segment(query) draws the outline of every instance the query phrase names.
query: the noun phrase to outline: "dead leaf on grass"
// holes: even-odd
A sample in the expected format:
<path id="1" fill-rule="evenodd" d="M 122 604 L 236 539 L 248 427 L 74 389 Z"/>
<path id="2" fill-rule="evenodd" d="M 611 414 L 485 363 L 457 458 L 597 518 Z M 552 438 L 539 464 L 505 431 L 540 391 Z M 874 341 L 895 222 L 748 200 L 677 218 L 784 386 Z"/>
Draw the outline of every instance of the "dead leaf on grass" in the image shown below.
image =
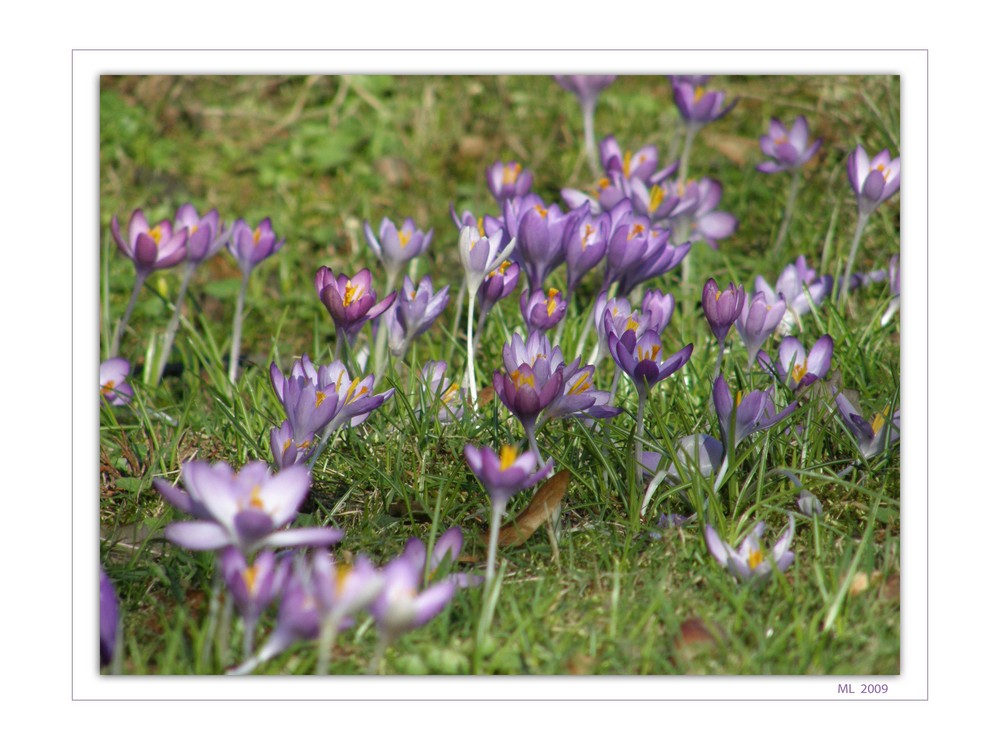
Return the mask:
<path id="1" fill-rule="evenodd" d="M 493 386 L 486 386 L 478 391 L 478 401 L 479 405 L 485 405 L 489 403 L 493 400 L 495 393 Z"/>
<path id="2" fill-rule="evenodd" d="M 537 529 L 549 519 L 554 524 L 561 510 L 561 502 L 567 490 L 569 475 L 568 470 L 563 470 L 554 475 L 541 486 L 527 507 L 512 522 L 505 525 L 499 530 L 498 546 L 516 547 L 525 543 Z"/>

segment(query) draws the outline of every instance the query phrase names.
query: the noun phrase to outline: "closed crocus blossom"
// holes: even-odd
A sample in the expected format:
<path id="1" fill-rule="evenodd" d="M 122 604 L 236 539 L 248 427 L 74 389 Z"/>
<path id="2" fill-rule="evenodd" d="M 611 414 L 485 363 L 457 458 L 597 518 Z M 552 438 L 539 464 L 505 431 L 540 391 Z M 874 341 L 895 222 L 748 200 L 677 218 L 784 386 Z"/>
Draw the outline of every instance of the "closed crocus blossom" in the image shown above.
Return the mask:
<path id="1" fill-rule="evenodd" d="M 547 476 L 553 465 L 551 460 L 535 472 L 537 462 L 535 454 L 530 452 L 519 455 L 514 446 L 503 446 L 499 455 L 487 446 L 478 447 L 468 443 L 464 450 L 465 457 L 473 473 L 486 489 L 492 506 L 486 580 L 487 584 L 494 578 L 499 529 L 504 511 L 508 502 L 514 495 L 535 485 Z"/>
<path id="2" fill-rule="evenodd" d="M 610 230 L 610 218 L 606 213 L 594 217 L 589 211 L 576 213 L 567 225 L 563 238 L 563 248 L 567 271 L 567 293 L 571 294 L 585 275 L 604 259 L 607 249 L 608 234 Z"/>
<path id="3" fill-rule="evenodd" d="M 252 652 L 254 630 L 261 615 L 282 590 L 289 571 L 289 558 L 279 559 L 273 550 L 264 550 L 257 555 L 253 564 L 249 564 L 242 553 L 236 547 L 227 547 L 220 553 L 219 562 L 221 575 L 244 622 L 244 659 Z"/>
<path id="4" fill-rule="evenodd" d="M 478 327 L 480 331 L 489 312 L 497 302 L 508 296 L 516 289 L 520 274 L 519 264 L 505 261 L 486 276 L 476 295 L 480 306 L 480 320 Z"/>
<path id="5" fill-rule="evenodd" d="M 672 294 L 663 292 L 657 289 L 650 289 L 644 295 L 641 307 L 642 313 L 648 316 L 650 328 L 662 333 L 671 320 L 675 307 L 675 300 Z"/>
<path id="6" fill-rule="evenodd" d="M 762 172 L 771 173 L 798 169 L 808 162 L 818 150 L 823 141 L 817 140 L 809 144 L 809 130 L 805 117 L 799 116 L 788 129 L 777 119 L 771 119 L 768 133 L 760 138 L 760 149 L 770 160 L 758 165 L 757 169 Z"/>
<path id="7" fill-rule="evenodd" d="M 201 217 L 191 203 L 180 206 L 175 215 L 174 228 L 176 232 L 187 231 L 186 262 L 193 265 L 198 265 L 214 255 L 225 246 L 232 234 L 233 227 L 226 228 L 220 221 L 218 211 L 213 209 Z"/>
<path id="8" fill-rule="evenodd" d="M 692 85 L 688 80 L 673 80 L 674 101 L 682 118 L 690 125 L 700 126 L 721 118 L 734 108 L 736 100 L 725 106 L 725 95 L 722 91 L 708 90 L 701 85 Z"/>
<path id="9" fill-rule="evenodd" d="M 412 218 L 407 218 L 399 229 L 387 218 L 382 219 L 377 237 L 368 222 L 364 222 L 364 231 L 367 243 L 385 268 L 389 279 L 388 287 L 392 288 L 402 269 L 409 261 L 425 252 L 429 246 L 433 236 L 433 230 L 424 232 L 417 228 Z"/>
<path id="10" fill-rule="evenodd" d="M 528 278 L 530 291 L 536 291 L 542 289 L 549 274 L 565 260 L 565 250 L 563 244 L 563 236 L 570 222 L 574 217 L 570 214 L 565 214 L 555 205 L 546 207 L 540 204 L 536 204 L 520 215 L 517 225 L 512 224 L 513 218 L 507 220 L 507 225 L 517 236 L 515 251 L 515 258 Z"/>
<path id="11" fill-rule="evenodd" d="M 865 459 L 871 459 L 883 452 L 899 439 L 900 410 L 895 411 L 890 420 L 888 406 L 881 411 L 876 412 L 870 420 L 865 419 L 854 405 L 842 392 L 836 396 L 836 404 L 843 422 L 853 437 L 859 450 Z"/>
<path id="12" fill-rule="evenodd" d="M 452 598 L 458 586 L 455 580 L 445 580 L 423 588 L 424 561 L 411 553 L 405 552 L 391 561 L 381 570 L 384 586 L 369 608 L 375 620 L 380 636 L 380 642 L 375 662 L 377 664 L 385 647 L 407 631 L 421 627 L 441 612 Z"/>
<path id="13" fill-rule="evenodd" d="M 250 462 L 237 473 L 224 463 L 211 464 L 193 460 L 182 467 L 182 478 L 188 497 L 179 503 L 175 502 L 180 490 L 164 492 L 161 484 L 155 484 L 167 500 L 182 510 L 193 510 L 199 520 L 174 523 L 167 527 L 165 534 L 168 540 L 185 548 L 196 550 L 215 550 L 234 545 L 247 557 L 261 547 L 302 546 L 327 546 L 342 539 L 343 532 L 333 528 L 283 529 L 295 519 L 299 507 L 308 493 L 311 482 L 310 471 L 301 465 L 290 466 L 273 475 L 264 462 Z"/>
<path id="14" fill-rule="evenodd" d="M 486 169 L 486 179 L 489 190 L 501 207 L 507 199 L 523 196 L 530 193 L 533 180 L 532 172 L 523 169 L 521 164 L 513 161 L 509 162 L 497 161 Z"/>
<path id="15" fill-rule="evenodd" d="M 804 256 L 799 256 L 795 262 L 787 265 L 783 270 L 773 289 L 762 276 L 755 277 L 755 290 L 764 294 L 767 304 L 774 305 L 780 300 L 785 301 L 786 311 L 778 332 L 787 332 L 798 323 L 800 317 L 811 310 L 813 306 L 819 306 L 831 293 L 833 286 L 832 275 L 819 276 L 817 272 L 809 266 Z"/>
<path id="16" fill-rule="evenodd" d="M 113 660 L 117 641 L 119 625 L 119 612 L 117 599 L 114 587 L 103 568 L 99 568 L 99 609 L 100 663 L 102 667 L 110 664 Z"/>
<path id="17" fill-rule="evenodd" d="M 756 360 L 758 353 L 763 345 L 776 331 L 786 312 L 786 305 L 783 299 L 770 304 L 763 292 L 757 292 L 744 306 L 735 324 L 738 333 L 747 349 L 750 364 Z"/>
<path id="18" fill-rule="evenodd" d="M 900 158 L 893 159 L 888 150 L 880 152 L 870 159 L 865 149 L 860 145 L 848 156 L 847 171 L 851 186 L 858 200 L 859 214 L 870 214 L 881 204 L 893 196 L 900 189 Z"/>
<path id="19" fill-rule="evenodd" d="M 742 285 L 737 288 L 732 281 L 726 289 L 720 290 L 714 278 L 710 278 L 704 286 L 702 296 L 703 312 L 713 333 L 721 348 L 724 343 L 730 329 L 739 317 L 745 304 L 745 292 Z"/>
<path id="20" fill-rule="evenodd" d="M 99 369 L 100 395 L 101 403 L 116 406 L 128 405 L 134 396 L 133 388 L 125 381 L 130 373 L 131 366 L 127 359 L 115 357 L 101 363 Z"/>
<path id="21" fill-rule="evenodd" d="M 713 389 L 713 400 L 724 442 L 728 450 L 736 447 L 742 440 L 755 432 L 769 428 L 782 420 L 798 407 L 794 401 L 777 414 L 771 392 L 758 390 L 737 393 L 734 399 L 723 376 L 719 375 L 716 379 Z"/>
<path id="22" fill-rule="evenodd" d="M 511 240 L 507 247 L 501 247 L 502 231 L 498 230 L 487 236 L 482 235 L 475 226 L 462 226 L 459 237 L 459 255 L 467 280 L 467 288 L 474 294 L 488 274 L 498 268 L 514 250 L 515 241 Z"/>
<path id="23" fill-rule="evenodd" d="M 737 548 L 733 548 L 721 538 L 714 528 L 706 524 L 705 534 L 707 546 L 710 552 L 728 571 L 742 582 L 764 582 L 769 578 L 774 569 L 783 572 L 794 562 L 794 554 L 791 550 L 795 527 L 793 514 L 788 514 L 788 525 L 769 552 L 762 546 L 762 537 L 766 528 L 765 522 L 759 522 L 744 538 Z"/>

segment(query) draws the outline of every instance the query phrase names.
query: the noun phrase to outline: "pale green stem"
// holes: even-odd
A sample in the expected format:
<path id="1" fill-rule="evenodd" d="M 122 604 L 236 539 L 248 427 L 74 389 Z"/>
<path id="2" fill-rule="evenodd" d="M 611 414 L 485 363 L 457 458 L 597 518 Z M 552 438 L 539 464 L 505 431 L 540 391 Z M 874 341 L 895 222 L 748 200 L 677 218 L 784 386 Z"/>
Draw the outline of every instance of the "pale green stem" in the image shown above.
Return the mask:
<path id="1" fill-rule="evenodd" d="M 636 416 L 635 448 L 636 478 L 636 489 L 641 488 L 643 483 L 642 481 L 643 477 L 642 450 L 644 431 L 644 416 L 645 404 L 648 396 L 642 388 L 637 387 L 638 401 Z"/>
<path id="2" fill-rule="evenodd" d="M 135 306 L 139 292 L 148 276 L 148 272 L 137 272 L 135 284 L 128 304 L 124 314 L 120 320 L 116 328 L 110 351 L 110 358 L 118 357 L 121 339 Z"/>
<path id="3" fill-rule="evenodd" d="M 470 290 L 468 297 L 469 307 L 467 321 L 467 374 L 469 386 L 469 396 L 471 397 L 474 410 L 478 412 L 478 391 L 475 376 L 475 357 L 473 331 L 473 321 L 474 313 L 475 293 Z"/>
<path id="4" fill-rule="evenodd" d="M 249 273 L 243 275 L 234 318 L 233 331 L 233 339 L 230 353 L 229 374 L 229 379 L 231 383 L 235 384 L 237 379 L 239 364 L 239 359 L 243 317 L 244 308 L 249 279 Z"/>
<path id="5" fill-rule="evenodd" d="M 797 195 L 801 182 L 801 171 L 797 170 L 793 173 L 783 218 L 772 252 L 776 258 L 779 254 L 786 237 L 789 229 Z"/>
<path id="6" fill-rule="evenodd" d="M 850 280 L 857 251 L 863 231 L 872 213 L 864 213 L 859 211 L 857 226 L 853 237 L 845 272 L 841 278 L 840 283 L 839 302 L 842 307 L 846 300 L 848 292 Z"/>
<path id="7" fill-rule="evenodd" d="M 376 649 L 367 671 L 369 675 L 377 674 L 387 648 L 389 644 L 389 638 L 384 634 L 380 633 Z"/>
<path id="8" fill-rule="evenodd" d="M 153 384 L 159 384 L 162 379 L 179 325 L 181 313 L 188 286 L 196 268 L 195 263 L 187 263 L 173 315 L 166 331 L 162 354 Z"/>
<path id="9" fill-rule="evenodd" d="M 538 446 L 535 433 L 536 431 L 536 424 L 532 423 L 525 426 L 525 433 L 529 443 L 529 445 L 537 460 L 539 467 L 543 466 L 544 462 Z"/>
<path id="10" fill-rule="evenodd" d="M 586 103 L 581 103 L 581 108 L 583 116 L 585 149 L 589 164 L 595 179 L 601 176 L 600 168 L 598 162 L 594 123 L 594 115 L 596 107 L 596 99 L 595 101 Z"/>
<path id="11" fill-rule="evenodd" d="M 502 518 L 506 503 L 499 503 L 493 502 L 492 507 L 486 575 L 485 588 L 488 589 L 495 575 L 499 531 L 501 524 Z"/>
<path id="12" fill-rule="evenodd" d="M 324 617 L 318 649 L 317 663 L 315 675 L 326 676 L 329 672 L 330 655 L 340 623 L 341 619 L 339 615 Z"/>
<path id="13" fill-rule="evenodd" d="M 244 627 L 243 640 L 243 660 L 246 661 L 252 656 L 255 643 L 255 633 L 257 621 L 252 619 L 252 621 L 244 619 L 243 623 Z"/>

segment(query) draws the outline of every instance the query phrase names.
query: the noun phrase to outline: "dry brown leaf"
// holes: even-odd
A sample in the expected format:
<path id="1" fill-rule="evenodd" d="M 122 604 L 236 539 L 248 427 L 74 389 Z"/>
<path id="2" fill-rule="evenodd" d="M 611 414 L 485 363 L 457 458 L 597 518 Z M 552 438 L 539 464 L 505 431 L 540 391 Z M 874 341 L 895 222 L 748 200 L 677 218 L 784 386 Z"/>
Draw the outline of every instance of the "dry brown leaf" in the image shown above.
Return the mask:
<path id="1" fill-rule="evenodd" d="M 675 640 L 675 643 L 678 649 L 703 644 L 715 645 L 718 639 L 709 627 L 699 618 L 689 618 L 682 623 L 680 631 Z"/>
<path id="2" fill-rule="evenodd" d="M 900 573 L 890 573 L 886 578 L 884 583 L 880 591 L 880 597 L 889 600 L 899 600 L 900 596 Z"/>
<path id="3" fill-rule="evenodd" d="M 525 543 L 537 529 L 549 519 L 554 523 L 558 517 L 561 507 L 561 502 L 567 490 L 569 475 L 568 470 L 563 470 L 554 475 L 541 486 L 527 507 L 510 523 L 505 525 L 499 530 L 498 546 L 516 547 Z"/>
<path id="4" fill-rule="evenodd" d="M 759 143 L 756 139 L 740 136 L 705 131 L 703 135 L 706 143 L 712 148 L 739 166 L 743 166 L 752 158 L 761 158 L 759 152 Z"/>
<path id="5" fill-rule="evenodd" d="M 849 594 L 856 596 L 869 588 L 869 579 L 868 574 L 862 571 L 855 574 L 852 579 L 849 588 Z"/>
<path id="6" fill-rule="evenodd" d="M 479 391 L 478 396 L 478 401 L 479 405 L 485 405 L 489 403 L 493 400 L 495 393 L 493 386 L 486 386 Z"/>

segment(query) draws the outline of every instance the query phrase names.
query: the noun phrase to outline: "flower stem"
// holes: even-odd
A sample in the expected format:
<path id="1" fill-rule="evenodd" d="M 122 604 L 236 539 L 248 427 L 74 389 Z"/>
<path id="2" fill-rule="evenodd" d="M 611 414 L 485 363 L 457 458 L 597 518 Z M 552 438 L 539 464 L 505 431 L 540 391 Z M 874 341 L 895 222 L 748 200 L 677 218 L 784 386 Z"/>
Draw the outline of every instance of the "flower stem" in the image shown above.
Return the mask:
<path id="1" fill-rule="evenodd" d="M 685 183 L 687 180 L 690 154 L 694 139 L 698 129 L 689 123 L 686 129 L 684 146 L 680 157 L 680 161 L 678 173 L 678 178 L 681 183 Z"/>
<path id="2" fill-rule="evenodd" d="M 243 313 L 249 278 L 249 274 L 244 274 L 242 280 L 234 317 L 233 332 L 233 339 L 230 353 L 229 372 L 229 379 L 231 383 L 235 384 L 238 372 Z"/>
<path id="3" fill-rule="evenodd" d="M 474 410 L 478 412 L 478 393 L 475 376 L 475 357 L 473 331 L 473 320 L 474 314 L 475 292 L 470 289 L 468 296 L 469 307 L 467 321 L 467 374 L 469 386 L 469 395 L 472 401 Z"/>
<path id="4" fill-rule="evenodd" d="M 505 503 L 499 503 L 493 502 L 492 507 L 490 531 L 489 537 L 487 567 L 485 585 L 488 589 L 495 575 L 496 561 L 499 531 L 505 506 Z"/>
<path id="5" fill-rule="evenodd" d="M 188 263 L 182 280 L 173 315 L 166 331 L 162 354 L 153 383 L 157 385 L 161 382 L 179 325 L 181 311 L 190 281 L 196 268 L 196 264 Z"/>
<path id="6" fill-rule="evenodd" d="M 787 235 L 794 209 L 794 206 L 801 182 L 801 171 L 797 170 L 793 173 L 784 214 L 774 246 L 772 250 L 772 255 L 777 257 Z"/>
<path id="7" fill-rule="evenodd" d="M 315 674 L 319 676 L 326 676 L 329 672 L 330 655 L 337 632 L 339 628 L 340 620 L 339 616 L 335 615 L 324 618 L 321 631 L 318 647 L 317 664 Z"/>
<path id="8" fill-rule="evenodd" d="M 149 273 L 141 273 L 137 272 L 135 283 L 130 299 L 124 314 L 120 320 L 116 328 L 110 351 L 110 357 L 113 358 L 118 356 L 122 336 L 133 311 L 139 293 Z"/>
<path id="9" fill-rule="evenodd" d="M 389 640 L 388 636 L 384 634 L 380 634 L 376 649 L 367 671 L 369 675 L 377 674 L 382 662 L 384 655 L 389 644 Z"/>
<path id="10" fill-rule="evenodd" d="M 638 400 L 636 415 L 635 450 L 635 456 L 636 486 L 637 490 L 642 486 L 643 472 L 643 465 L 642 461 L 643 453 L 642 449 L 644 432 L 644 413 L 647 394 L 643 388 L 637 388 Z"/>
<path id="11" fill-rule="evenodd" d="M 583 116 L 585 149 L 589 164 L 595 179 L 601 177 L 598 161 L 595 135 L 594 120 L 594 115 L 596 107 L 596 100 L 580 104 Z"/>
<path id="12" fill-rule="evenodd" d="M 840 282 L 839 302 L 842 307 L 845 302 L 849 287 L 850 280 L 857 251 L 863 231 L 871 214 L 859 211 L 857 226 L 853 237 L 846 268 Z"/>
<path id="13" fill-rule="evenodd" d="M 535 456 L 539 466 L 543 466 L 544 462 L 538 446 L 535 434 L 536 430 L 536 424 L 532 422 L 524 425 L 525 433 L 531 449 Z"/>

